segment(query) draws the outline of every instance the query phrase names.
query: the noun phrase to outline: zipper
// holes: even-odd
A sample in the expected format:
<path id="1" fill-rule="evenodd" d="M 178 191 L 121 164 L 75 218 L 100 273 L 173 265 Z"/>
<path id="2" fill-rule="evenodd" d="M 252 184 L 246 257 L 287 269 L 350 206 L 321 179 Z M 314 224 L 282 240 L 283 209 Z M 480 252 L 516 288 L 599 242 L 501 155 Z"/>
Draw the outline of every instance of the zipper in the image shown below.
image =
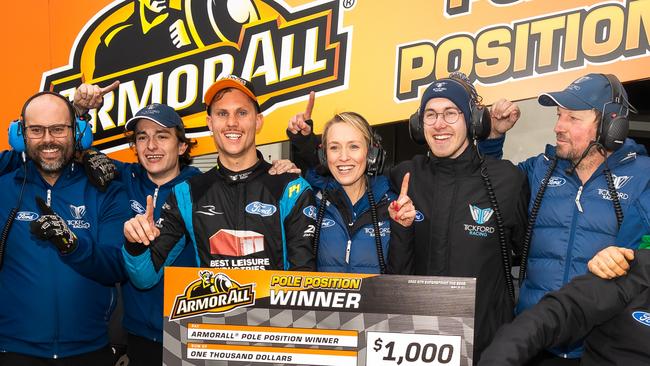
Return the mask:
<path id="1" fill-rule="evenodd" d="M 48 207 L 51 207 L 51 189 L 48 188 L 47 191 L 46 198 L 46 202 Z"/>
<path id="2" fill-rule="evenodd" d="M 578 190 L 575 200 L 576 205 L 579 212 L 583 213 L 583 209 L 581 204 L 580 201 L 581 196 L 584 185 L 581 185 Z"/>
<path id="3" fill-rule="evenodd" d="M 154 191 L 153 198 L 153 202 L 154 208 L 156 207 L 157 199 L 159 191 L 159 187 L 156 187 Z"/>
<path id="4" fill-rule="evenodd" d="M 345 260 L 346 264 L 349 264 L 350 262 L 351 242 L 352 243 L 350 239 L 348 239 L 346 249 Z"/>

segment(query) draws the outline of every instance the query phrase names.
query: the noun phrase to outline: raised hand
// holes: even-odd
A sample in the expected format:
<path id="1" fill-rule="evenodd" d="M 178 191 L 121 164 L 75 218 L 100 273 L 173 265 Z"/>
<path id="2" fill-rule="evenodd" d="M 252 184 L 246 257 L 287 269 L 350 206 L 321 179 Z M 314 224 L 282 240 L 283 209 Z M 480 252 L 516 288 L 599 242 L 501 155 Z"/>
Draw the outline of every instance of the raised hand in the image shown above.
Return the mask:
<path id="1" fill-rule="evenodd" d="M 129 242 L 136 243 L 141 243 L 147 246 L 160 235 L 160 230 L 155 225 L 153 214 L 154 208 L 153 199 L 151 195 L 147 195 L 147 204 L 145 214 L 139 214 L 124 223 L 124 235 Z"/>
<path id="2" fill-rule="evenodd" d="M 490 112 L 491 118 L 491 132 L 488 138 L 496 138 L 500 137 L 513 127 L 520 117 L 520 110 L 517 104 L 505 99 L 499 99 L 492 107 Z"/>
<path id="3" fill-rule="evenodd" d="M 271 175 L 278 175 L 286 173 L 293 173 L 300 174 L 301 170 L 290 160 L 286 159 L 282 159 L 278 160 L 273 160 L 272 165 L 268 172 Z"/>
<path id="4" fill-rule="evenodd" d="M 81 84 L 76 90 L 74 96 L 73 104 L 79 115 L 86 113 L 88 110 L 100 107 L 102 104 L 104 95 L 116 89 L 119 85 L 119 81 L 116 81 L 111 84 L 103 88 L 93 84 Z"/>
<path id="5" fill-rule="evenodd" d="M 630 268 L 629 261 L 634 260 L 634 251 L 631 249 L 613 246 L 609 246 L 596 254 L 588 263 L 588 267 L 590 271 L 597 276 L 606 279 L 610 279 L 625 275 Z"/>
<path id="6" fill-rule="evenodd" d="M 405 227 L 409 227 L 412 225 L 416 215 L 416 211 L 411 199 L 408 195 L 408 189 L 410 177 L 410 173 L 406 173 L 404 176 L 401 187 L 400 193 L 397 199 L 388 206 L 389 215 L 393 221 L 394 221 Z"/>
<path id="7" fill-rule="evenodd" d="M 311 120 L 311 117 L 315 102 L 315 92 L 311 90 L 305 112 L 297 114 L 290 119 L 288 125 L 287 129 L 290 133 L 295 134 L 300 133 L 305 136 L 311 135 L 312 131 L 312 127 L 305 121 Z"/>
<path id="8" fill-rule="evenodd" d="M 78 242 L 76 235 L 68 228 L 64 220 L 59 216 L 46 204 L 42 198 L 36 196 L 35 200 L 41 214 L 39 218 L 31 222 L 30 227 L 30 232 L 41 240 L 46 240 L 54 244 L 61 254 L 65 255 L 70 253 L 76 249 Z"/>

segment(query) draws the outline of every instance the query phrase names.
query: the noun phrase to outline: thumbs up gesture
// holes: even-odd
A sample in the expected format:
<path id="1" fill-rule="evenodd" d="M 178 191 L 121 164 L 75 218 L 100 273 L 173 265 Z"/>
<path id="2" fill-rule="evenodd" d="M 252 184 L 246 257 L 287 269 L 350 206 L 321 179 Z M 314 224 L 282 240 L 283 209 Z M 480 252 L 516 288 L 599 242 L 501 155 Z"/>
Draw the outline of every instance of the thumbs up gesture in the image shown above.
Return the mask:
<path id="1" fill-rule="evenodd" d="M 416 215 L 416 211 L 412 201 L 408 195 L 408 190 L 410 177 L 410 173 L 406 173 L 403 178 L 400 193 L 397 199 L 389 204 L 388 209 L 390 218 L 394 221 L 405 227 L 409 227 L 412 225 Z"/>
<path id="2" fill-rule="evenodd" d="M 160 230 L 155 225 L 153 215 L 154 207 L 152 195 L 147 195 L 147 204 L 145 213 L 137 215 L 133 218 L 124 223 L 124 235 L 129 242 L 136 243 L 141 243 L 148 246 L 156 238 L 160 235 Z"/>
<path id="3" fill-rule="evenodd" d="M 30 227 L 30 232 L 41 240 L 46 240 L 54 244 L 62 255 L 68 254 L 72 252 L 77 248 L 78 242 L 76 235 L 69 229 L 64 220 L 53 211 L 45 202 L 42 198 L 36 196 L 35 200 L 41 214 L 37 220 L 31 222 Z"/>
<path id="4" fill-rule="evenodd" d="M 287 130 L 292 134 L 300 133 L 305 136 L 309 136 L 312 132 L 311 121 L 311 117 L 315 102 L 315 91 L 310 92 L 308 102 L 306 107 L 305 112 L 297 114 L 291 118 L 288 124 Z"/>

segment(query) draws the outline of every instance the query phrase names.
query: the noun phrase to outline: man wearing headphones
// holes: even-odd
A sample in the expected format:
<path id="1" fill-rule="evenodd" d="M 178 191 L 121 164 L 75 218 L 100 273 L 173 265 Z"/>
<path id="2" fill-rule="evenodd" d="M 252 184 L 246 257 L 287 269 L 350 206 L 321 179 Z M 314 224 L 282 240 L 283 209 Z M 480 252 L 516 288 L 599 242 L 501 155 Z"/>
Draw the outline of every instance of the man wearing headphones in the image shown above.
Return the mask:
<path id="1" fill-rule="evenodd" d="M 479 360 L 482 351 L 489 343 L 499 326 L 510 321 L 513 317 L 514 289 L 510 272 L 511 254 L 518 251 L 526 220 L 526 207 L 528 200 L 528 185 L 523 174 L 509 162 L 481 156 L 474 144 L 488 136 L 492 119 L 486 107 L 480 107 L 480 97 L 461 73 L 433 82 L 423 93 L 418 114 L 411 122 L 411 136 L 416 142 L 428 144 L 429 150 L 427 156 L 419 155 L 394 167 L 390 173 L 393 187 L 402 187 L 399 198 L 390 206 L 391 226 L 391 239 L 388 263 L 394 273 L 402 274 L 477 277 L 477 287 L 473 361 Z M 517 119 L 519 113 L 518 106 L 504 100 L 495 104 L 492 113 L 495 117 Z M 408 183 L 402 186 L 407 174 L 411 177 Z"/>
<path id="2" fill-rule="evenodd" d="M 53 92 L 41 92 L 28 99 L 23 108 L 20 121 L 9 137 L 14 150 L 24 150 L 28 157 L 21 168 L 0 176 L 0 200 L 6 207 L 17 201 L 14 210 L 0 210 L 0 221 L 5 223 L 0 240 L 0 352 L 0 365 L 112 365 L 113 354 L 108 344 L 108 320 L 113 309 L 115 296 L 113 284 L 127 278 L 121 263 L 121 241 L 114 234 L 128 217 L 128 208 L 126 195 L 121 184 L 114 184 L 101 191 L 90 183 L 83 170 L 73 160 L 74 151 L 82 148 L 85 131 L 75 119 L 74 109 L 67 99 Z"/>
<path id="3" fill-rule="evenodd" d="M 627 225 L 624 218 L 637 221 L 638 198 L 650 187 L 650 175 L 644 173 L 650 169 L 650 161 L 644 147 L 627 138 L 629 111 L 635 109 L 629 104 L 624 88 L 614 75 L 589 74 L 575 80 L 564 91 L 541 94 L 538 100 L 541 105 L 556 107 L 558 118 L 554 129 L 557 139 L 556 146 L 548 145 L 544 153 L 520 163 L 519 167 L 527 174 L 532 191 L 529 207 L 530 216 L 522 253 L 522 284 L 517 310 L 517 314 L 533 306 L 548 292 L 557 290 L 576 276 L 587 272 L 587 262 L 600 250 L 611 244 L 635 246 L 646 231 L 642 225 Z M 566 347 L 556 348 L 540 354 L 531 364 L 549 365 L 578 364 L 581 350 L 579 343 Z M 492 126 L 492 135 L 502 137 L 492 142 L 498 145 L 503 143 L 503 135 L 513 124 L 504 121 Z"/>

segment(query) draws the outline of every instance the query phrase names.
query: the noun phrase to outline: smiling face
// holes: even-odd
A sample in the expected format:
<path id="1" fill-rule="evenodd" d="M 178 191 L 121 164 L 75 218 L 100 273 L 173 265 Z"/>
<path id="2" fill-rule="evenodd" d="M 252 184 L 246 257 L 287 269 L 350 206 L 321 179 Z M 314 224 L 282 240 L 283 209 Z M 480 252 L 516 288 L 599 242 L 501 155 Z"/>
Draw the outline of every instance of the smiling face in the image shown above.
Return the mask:
<path id="1" fill-rule="evenodd" d="M 216 95 L 210 106 L 210 113 L 207 118 L 207 124 L 213 135 L 214 141 L 219 153 L 219 160 L 229 169 L 237 171 L 246 169 L 254 165 L 257 160 L 255 141 L 255 135 L 261 129 L 263 122 L 262 115 L 258 114 L 254 102 L 244 93 L 236 89 L 226 89 Z"/>
<path id="2" fill-rule="evenodd" d="M 444 121 L 443 114 L 449 110 L 459 111 L 458 107 L 450 100 L 445 98 L 433 98 L 428 101 L 423 112 L 423 117 L 426 121 L 428 115 L 434 123 L 424 123 L 424 129 L 425 139 L 433 155 L 439 158 L 450 158 L 455 159 L 468 147 L 469 143 L 467 136 L 467 129 L 464 115 L 460 113 L 456 122 L 451 124 Z M 431 116 L 434 112 L 439 114 L 435 117 Z"/>
<path id="3" fill-rule="evenodd" d="M 575 163 L 579 160 L 581 156 L 590 143 L 596 139 L 597 129 L 598 123 L 597 119 L 598 115 L 594 110 L 582 110 L 576 111 L 558 107 L 557 112 L 558 118 L 554 130 L 556 134 L 556 153 L 558 157 L 570 160 Z M 597 154 L 597 149 L 592 149 L 587 156 Z"/>
<path id="4" fill-rule="evenodd" d="M 141 119 L 136 121 L 135 136 L 135 146 L 139 163 L 143 166 L 151 180 L 158 185 L 166 183 L 180 174 L 180 169 L 179 156 L 183 154 L 187 148 L 187 144 L 180 142 L 177 136 L 175 127 L 168 128 L 163 127 L 152 121 L 147 119 Z"/>
<path id="5" fill-rule="evenodd" d="M 67 126 L 65 129 L 65 135 L 60 137 L 53 137 L 50 130 L 45 131 L 42 137 L 38 138 L 30 138 L 30 132 L 26 131 L 26 151 L 30 159 L 34 161 L 39 171 L 49 183 L 55 182 L 66 164 L 71 160 L 74 150 L 74 132 L 69 108 L 61 98 L 51 95 L 46 94 L 35 98 L 31 101 L 25 111 L 24 120 L 26 130 L 35 126 L 48 127 L 57 125 L 62 126 Z"/>
<path id="6" fill-rule="evenodd" d="M 337 182 L 341 184 L 348 195 L 354 202 L 354 198 L 365 188 L 365 181 L 363 178 L 366 169 L 368 148 L 368 143 L 362 132 L 358 129 L 345 122 L 335 122 L 328 128 L 325 145 L 328 169 Z"/>

